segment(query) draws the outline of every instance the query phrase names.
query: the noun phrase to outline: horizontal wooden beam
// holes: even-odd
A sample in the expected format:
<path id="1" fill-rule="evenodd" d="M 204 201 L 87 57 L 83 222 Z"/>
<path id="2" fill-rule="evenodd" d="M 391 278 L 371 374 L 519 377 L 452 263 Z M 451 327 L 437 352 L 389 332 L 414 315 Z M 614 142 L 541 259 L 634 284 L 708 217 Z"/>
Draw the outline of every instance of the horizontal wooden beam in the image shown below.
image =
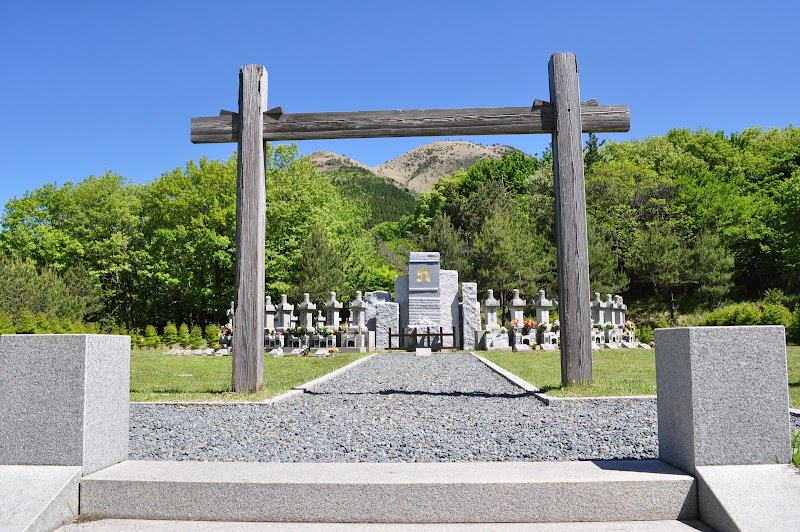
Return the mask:
<path id="1" fill-rule="evenodd" d="M 555 126 L 553 107 L 549 104 L 531 107 L 479 108 L 305 113 L 286 114 L 280 113 L 264 113 L 263 118 L 263 140 L 274 141 L 425 136 L 449 136 L 507 134 L 553 133 Z M 590 100 L 581 105 L 581 120 L 583 132 L 627 132 L 630 128 L 630 112 L 628 105 L 600 106 Z M 223 112 L 220 116 L 191 118 L 191 143 L 237 142 L 238 114 Z"/>

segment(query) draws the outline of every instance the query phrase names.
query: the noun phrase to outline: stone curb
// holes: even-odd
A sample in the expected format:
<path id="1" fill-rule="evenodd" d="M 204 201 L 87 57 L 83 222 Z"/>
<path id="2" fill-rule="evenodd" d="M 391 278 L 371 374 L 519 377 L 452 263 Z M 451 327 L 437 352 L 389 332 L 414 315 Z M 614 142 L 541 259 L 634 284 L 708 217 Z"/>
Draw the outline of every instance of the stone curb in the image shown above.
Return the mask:
<path id="1" fill-rule="evenodd" d="M 516 375 L 497 365 L 485 358 L 470 351 L 470 354 L 487 366 L 491 370 L 505 378 L 512 383 L 520 387 L 530 394 L 536 394 L 541 391 L 535 386 Z"/>
<path id="2" fill-rule="evenodd" d="M 526 381 L 520 377 L 498 366 L 487 359 L 473 352 L 469 353 L 479 360 L 492 370 L 505 378 L 515 385 L 519 386 L 542 402 L 546 405 L 556 402 L 566 402 L 598 400 L 631 400 L 656 399 L 657 395 L 621 396 L 574 397 L 556 397 L 548 395 L 532 384 Z"/>
<path id="3" fill-rule="evenodd" d="M 210 406 L 245 405 L 273 404 L 291 399 L 300 395 L 335 377 L 340 375 L 371 358 L 378 353 L 372 353 L 349 364 L 311 381 L 296 387 L 280 395 L 260 401 L 161 401 L 131 401 L 130 404 L 143 405 L 178 405 L 193 406 L 197 405 Z"/>
<path id="4" fill-rule="evenodd" d="M 307 391 L 312 390 L 321 384 L 338 376 L 365 362 L 379 353 L 373 353 L 356 360 L 347 365 L 297 387 L 293 388 L 284 396 L 296 391 L 303 393 Z M 277 396 L 270 401 L 275 401 L 282 396 Z"/>

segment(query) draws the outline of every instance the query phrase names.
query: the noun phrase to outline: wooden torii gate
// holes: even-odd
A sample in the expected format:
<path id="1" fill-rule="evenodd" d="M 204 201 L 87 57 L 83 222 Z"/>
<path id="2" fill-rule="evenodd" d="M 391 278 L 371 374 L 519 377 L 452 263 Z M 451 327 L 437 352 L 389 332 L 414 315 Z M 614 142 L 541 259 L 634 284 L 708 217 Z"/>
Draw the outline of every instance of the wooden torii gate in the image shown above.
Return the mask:
<path id="1" fill-rule="evenodd" d="M 630 113 L 627 105 L 599 106 L 595 100 L 580 103 L 576 56 L 571 53 L 555 53 L 549 60 L 550 103 L 536 100 L 532 107 L 336 112 L 285 114 L 280 107 L 267 110 L 267 72 L 263 66 L 251 65 L 240 68 L 239 113 L 222 111 L 219 116 L 191 118 L 191 142 L 196 143 L 238 142 L 235 299 L 236 339 L 233 361 L 233 383 L 236 391 L 257 392 L 263 385 L 263 345 L 265 274 L 265 142 L 352 138 L 552 133 L 556 215 L 562 385 L 592 382 L 592 363 L 590 337 L 590 298 L 583 158 L 582 132 L 627 132 L 630 128 Z"/>

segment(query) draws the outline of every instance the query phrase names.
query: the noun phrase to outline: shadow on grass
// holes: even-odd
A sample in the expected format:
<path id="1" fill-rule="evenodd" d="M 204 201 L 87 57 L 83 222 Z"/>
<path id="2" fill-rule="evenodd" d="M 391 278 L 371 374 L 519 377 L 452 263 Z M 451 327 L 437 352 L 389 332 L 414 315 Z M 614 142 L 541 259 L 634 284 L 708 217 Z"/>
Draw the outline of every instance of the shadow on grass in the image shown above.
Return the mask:
<path id="1" fill-rule="evenodd" d="M 214 389 L 192 390 L 188 390 L 184 388 L 155 388 L 147 390 L 135 389 L 131 388 L 130 393 L 155 394 L 220 394 L 233 392 L 233 389 Z"/>
<path id="2" fill-rule="evenodd" d="M 562 386 L 536 386 L 539 387 L 540 393 L 547 393 L 551 391 L 557 391 L 561 390 Z"/>

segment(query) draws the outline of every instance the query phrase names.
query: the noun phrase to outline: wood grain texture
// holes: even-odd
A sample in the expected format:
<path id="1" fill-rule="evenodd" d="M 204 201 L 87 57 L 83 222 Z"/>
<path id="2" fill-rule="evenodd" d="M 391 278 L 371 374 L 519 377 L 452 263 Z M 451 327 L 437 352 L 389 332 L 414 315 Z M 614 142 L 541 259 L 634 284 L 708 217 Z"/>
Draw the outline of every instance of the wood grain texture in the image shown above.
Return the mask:
<path id="1" fill-rule="evenodd" d="M 552 139 L 554 167 L 557 243 L 557 264 L 559 284 L 559 316 L 561 323 L 561 354 L 562 386 L 592 382 L 592 364 L 590 330 L 590 298 L 585 194 L 581 119 L 583 114 L 580 100 L 576 56 L 571 53 L 558 53 L 550 57 L 549 68 L 550 95 L 555 115 L 555 130 Z"/>
<path id="2" fill-rule="evenodd" d="M 526 107 L 369 111 L 306 113 L 272 113 L 263 115 L 263 138 L 267 141 L 424 136 L 551 133 L 555 130 L 554 108 L 551 104 L 531 107 Z M 630 113 L 627 105 L 600 106 L 590 101 L 580 107 L 582 132 L 627 132 L 630 128 Z M 191 118 L 191 139 L 193 143 L 236 142 L 238 133 L 238 114 L 221 114 L 220 116 Z"/>
<path id="3" fill-rule="evenodd" d="M 266 108 L 267 74 L 264 66 L 248 65 L 240 69 L 239 113 L 237 117 L 238 159 L 236 239 L 235 308 L 235 322 L 232 376 L 234 390 L 238 392 L 255 392 L 261 389 L 263 382 L 263 348 L 265 272 L 265 219 L 266 213 L 264 143 L 262 138 L 263 112 Z M 221 115 L 230 119 L 232 115 Z"/>

